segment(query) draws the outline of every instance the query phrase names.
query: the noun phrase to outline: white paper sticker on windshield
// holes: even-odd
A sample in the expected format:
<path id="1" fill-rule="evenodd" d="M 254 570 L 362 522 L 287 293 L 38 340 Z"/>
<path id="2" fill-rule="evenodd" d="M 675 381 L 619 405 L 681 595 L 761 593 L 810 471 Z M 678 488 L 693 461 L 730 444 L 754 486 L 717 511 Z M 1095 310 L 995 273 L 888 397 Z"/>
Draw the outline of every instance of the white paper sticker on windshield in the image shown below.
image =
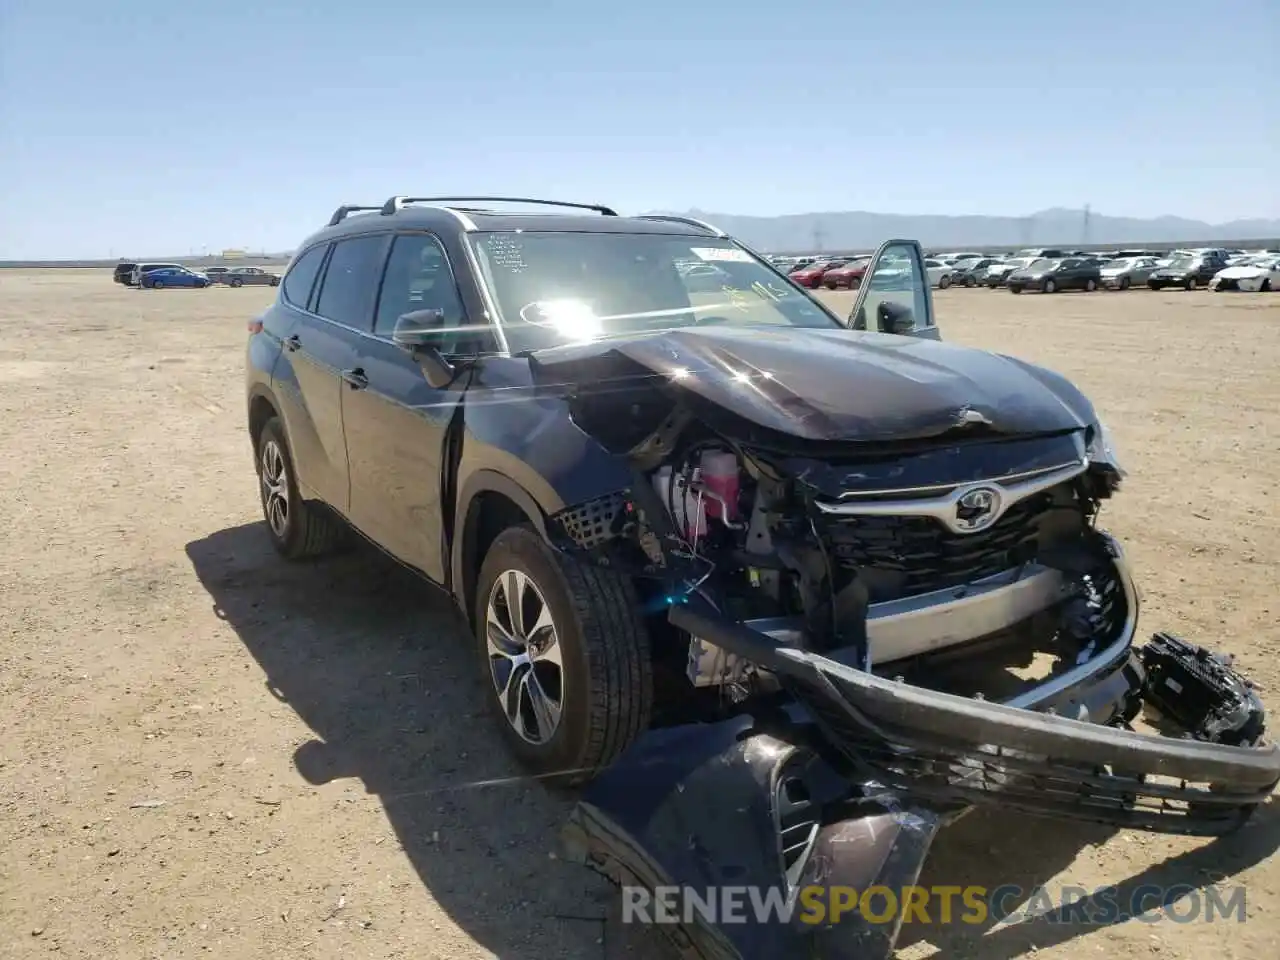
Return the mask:
<path id="1" fill-rule="evenodd" d="M 709 262 L 742 262 L 749 263 L 753 262 L 752 257 L 747 252 L 740 249 L 732 248 L 692 248 L 691 252 L 702 260 Z"/>

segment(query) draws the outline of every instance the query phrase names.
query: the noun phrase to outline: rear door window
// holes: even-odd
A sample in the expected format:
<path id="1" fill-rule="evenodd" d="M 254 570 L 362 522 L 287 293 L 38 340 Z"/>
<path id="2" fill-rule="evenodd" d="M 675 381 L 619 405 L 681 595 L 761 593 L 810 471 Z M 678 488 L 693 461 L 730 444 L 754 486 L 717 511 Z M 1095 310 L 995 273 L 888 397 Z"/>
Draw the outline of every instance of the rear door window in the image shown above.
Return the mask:
<path id="1" fill-rule="evenodd" d="M 371 328 L 375 292 L 379 281 L 389 237 L 385 234 L 359 236 L 337 242 L 327 264 L 315 312 L 327 319 L 358 330 L 366 331 Z"/>

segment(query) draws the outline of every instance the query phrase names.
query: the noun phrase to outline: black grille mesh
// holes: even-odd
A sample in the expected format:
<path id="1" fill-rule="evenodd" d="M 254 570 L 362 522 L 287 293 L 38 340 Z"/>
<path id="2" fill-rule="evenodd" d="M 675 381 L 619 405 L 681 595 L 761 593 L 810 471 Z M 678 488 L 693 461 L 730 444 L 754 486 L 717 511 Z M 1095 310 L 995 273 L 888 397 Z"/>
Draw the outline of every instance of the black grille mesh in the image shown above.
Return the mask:
<path id="1" fill-rule="evenodd" d="M 1015 504 L 991 528 L 975 533 L 955 534 L 933 517 L 891 516 L 830 517 L 825 528 L 830 550 L 838 562 L 861 570 L 872 585 L 875 600 L 914 595 L 968 583 L 1015 567 L 1034 559 L 1042 542 L 1042 522 L 1056 510 L 1052 493 L 1046 491 Z"/>

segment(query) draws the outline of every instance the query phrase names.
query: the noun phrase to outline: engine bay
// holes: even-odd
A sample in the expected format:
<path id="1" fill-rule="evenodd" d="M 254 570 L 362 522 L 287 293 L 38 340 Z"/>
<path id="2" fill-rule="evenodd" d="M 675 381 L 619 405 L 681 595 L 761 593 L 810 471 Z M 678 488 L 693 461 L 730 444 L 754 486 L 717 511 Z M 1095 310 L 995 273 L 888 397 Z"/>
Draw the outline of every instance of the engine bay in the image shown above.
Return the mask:
<path id="1" fill-rule="evenodd" d="M 1033 682 L 1010 674 L 1038 666 L 1041 678 L 1070 669 L 1115 641 L 1134 614 L 1124 581 L 1093 533 L 1100 504 L 1118 488 L 1117 476 L 1088 462 L 1084 431 L 1008 437 L 961 426 L 934 438 L 860 445 L 801 442 L 684 401 L 661 389 L 642 390 L 619 370 L 607 383 L 626 383 L 626 390 L 593 393 L 572 410 L 579 426 L 628 459 L 634 474 L 630 488 L 565 511 L 555 518 L 561 544 L 636 579 L 657 633 L 663 633 L 666 609 L 696 596 L 725 616 L 802 650 L 816 652 L 863 670 L 904 677 L 931 687 L 1002 698 Z M 667 639 L 682 658 L 683 677 L 691 688 L 719 690 L 734 704 L 778 688 L 767 672 L 695 634 Z"/>

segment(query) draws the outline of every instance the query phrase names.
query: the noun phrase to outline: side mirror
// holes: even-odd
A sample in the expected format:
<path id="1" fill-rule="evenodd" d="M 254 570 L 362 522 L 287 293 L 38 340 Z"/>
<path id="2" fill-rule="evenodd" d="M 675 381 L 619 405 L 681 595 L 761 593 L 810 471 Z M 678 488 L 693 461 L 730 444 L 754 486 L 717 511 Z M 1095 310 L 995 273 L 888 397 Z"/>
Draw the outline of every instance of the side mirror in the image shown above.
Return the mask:
<path id="1" fill-rule="evenodd" d="M 441 325 L 444 319 L 443 310 L 429 309 L 404 314 L 398 318 L 392 336 L 392 341 L 400 348 L 406 351 L 419 365 L 428 383 L 432 388 L 441 389 L 449 385 L 456 376 L 456 368 L 441 353 L 437 345 L 442 334 Z"/>
<path id="2" fill-rule="evenodd" d="M 893 301 L 885 300 L 878 305 L 878 318 L 880 330 L 890 333 L 902 335 L 911 335 L 915 330 L 915 323 L 913 311 L 909 307 Z"/>

